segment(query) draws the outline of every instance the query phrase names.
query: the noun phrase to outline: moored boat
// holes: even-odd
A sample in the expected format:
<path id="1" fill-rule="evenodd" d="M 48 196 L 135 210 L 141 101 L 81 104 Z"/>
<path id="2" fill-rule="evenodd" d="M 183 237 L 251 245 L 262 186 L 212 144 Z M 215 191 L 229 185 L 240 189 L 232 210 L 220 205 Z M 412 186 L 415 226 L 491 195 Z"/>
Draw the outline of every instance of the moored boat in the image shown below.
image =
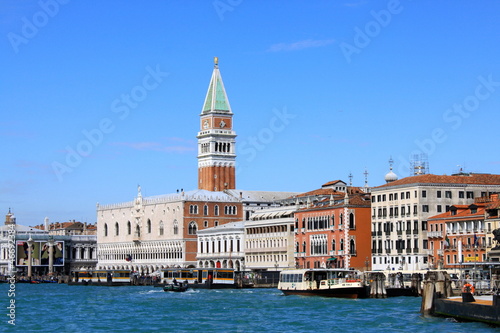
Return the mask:
<path id="1" fill-rule="evenodd" d="M 369 295 L 367 286 L 365 286 L 358 271 L 346 269 L 297 269 L 293 270 L 286 270 L 281 272 L 278 288 L 286 295 L 322 296 L 327 297 L 350 298 L 365 298 Z"/>

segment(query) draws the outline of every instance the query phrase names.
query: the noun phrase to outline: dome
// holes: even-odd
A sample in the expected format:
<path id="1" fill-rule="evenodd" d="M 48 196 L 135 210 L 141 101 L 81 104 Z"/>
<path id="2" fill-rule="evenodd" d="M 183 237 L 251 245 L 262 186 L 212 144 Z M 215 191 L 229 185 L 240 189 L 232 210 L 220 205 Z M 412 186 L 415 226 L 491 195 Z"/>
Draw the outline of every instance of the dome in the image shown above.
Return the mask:
<path id="1" fill-rule="evenodd" d="M 392 167 L 391 169 L 385 176 L 385 180 L 387 183 L 398 180 L 398 176 L 392 171 Z"/>

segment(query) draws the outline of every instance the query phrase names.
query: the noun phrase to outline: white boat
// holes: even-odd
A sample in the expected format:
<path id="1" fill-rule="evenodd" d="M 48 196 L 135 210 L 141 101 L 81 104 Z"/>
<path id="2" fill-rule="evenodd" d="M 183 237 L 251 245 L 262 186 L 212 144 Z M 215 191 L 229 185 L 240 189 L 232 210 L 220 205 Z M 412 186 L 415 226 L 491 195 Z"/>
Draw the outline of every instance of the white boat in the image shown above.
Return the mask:
<path id="1" fill-rule="evenodd" d="M 345 298 L 365 298 L 369 296 L 368 287 L 364 285 L 359 271 L 346 269 L 317 269 L 304 269 L 286 270 L 281 272 L 278 287 L 285 295 L 294 295 L 317 296 Z"/>

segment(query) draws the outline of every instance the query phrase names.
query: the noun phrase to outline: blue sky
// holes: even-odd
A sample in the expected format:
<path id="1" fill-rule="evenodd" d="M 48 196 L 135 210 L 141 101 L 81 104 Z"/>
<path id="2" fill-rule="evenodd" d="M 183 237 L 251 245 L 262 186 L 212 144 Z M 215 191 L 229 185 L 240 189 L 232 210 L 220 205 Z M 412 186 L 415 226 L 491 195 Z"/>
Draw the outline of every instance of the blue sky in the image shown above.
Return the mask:
<path id="1" fill-rule="evenodd" d="M 370 186 L 383 185 L 391 155 L 399 177 L 409 176 L 408 164 L 414 154 L 427 153 L 431 174 L 450 174 L 462 169 L 473 172 L 498 173 L 500 164 L 496 146 L 498 139 L 496 122 L 500 105 L 499 1 L 339 1 L 261 1 L 239 0 L 181 1 L 84 1 L 52 0 L 30 1 L 5 0 L 0 3 L 0 58 L 3 65 L 0 83 L 1 124 L 0 213 L 11 207 L 21 225 L 41 224 L 46 215 L 52 221 L 78 220 L 95 223 L 95 203 L 106 204 L 133 200 L 139 183 L 144 195 L 150 196 L 197 188 L 197 137 L 199 117 L 213 67 L 213 56 L 219 57 L 219 65 L 234 116 L 238 160 L 237 188 L 249 190 L 308 191 L 336 178 L 348 181 L 351 172 L 353 185 L 363 186 L 365 168 Z"/>

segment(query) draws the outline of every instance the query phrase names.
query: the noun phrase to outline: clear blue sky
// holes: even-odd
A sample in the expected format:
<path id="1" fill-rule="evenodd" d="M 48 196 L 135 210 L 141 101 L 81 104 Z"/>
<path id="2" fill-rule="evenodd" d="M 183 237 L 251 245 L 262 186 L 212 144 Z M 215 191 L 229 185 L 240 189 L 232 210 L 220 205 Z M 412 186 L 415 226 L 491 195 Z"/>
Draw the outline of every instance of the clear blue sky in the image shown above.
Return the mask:
<path id="1" fill-rule="evenodd" d="M 412 154 L 427 152 L 431 174 L 452 174 L 461 166 L 469 172 L 499 173 L 497 118 L 500 110 L 500 1 L 365 1 L 353 0 L 284 2 L 244 0 L 190 1 L 30 1 L 6 0 L 0 1 L 1 119 L 0 214 L 12 207 L 20 225 L 41 224 L 45 215 L 52 221 L 78 220 L 96 222 L 95 205 L 133 200 L 139 183 L 145 196 L 173 193 L 178 189 L 192 190 L 197 187 L 197 135 L 200 114 L 216 55 L 234 115 L 234 128 L 237 133 L 238 189 L 300 192 L 315 189 L 327 181 L 341 179 L 347 182 L 349 173 L 353 173 L 353 185 L 362 186 L 366 167 L 370 186 L 383 185 L 391 155 L 395 162 L 394 171 L 401 177 L 408 176 L 407 164 Z"/>

